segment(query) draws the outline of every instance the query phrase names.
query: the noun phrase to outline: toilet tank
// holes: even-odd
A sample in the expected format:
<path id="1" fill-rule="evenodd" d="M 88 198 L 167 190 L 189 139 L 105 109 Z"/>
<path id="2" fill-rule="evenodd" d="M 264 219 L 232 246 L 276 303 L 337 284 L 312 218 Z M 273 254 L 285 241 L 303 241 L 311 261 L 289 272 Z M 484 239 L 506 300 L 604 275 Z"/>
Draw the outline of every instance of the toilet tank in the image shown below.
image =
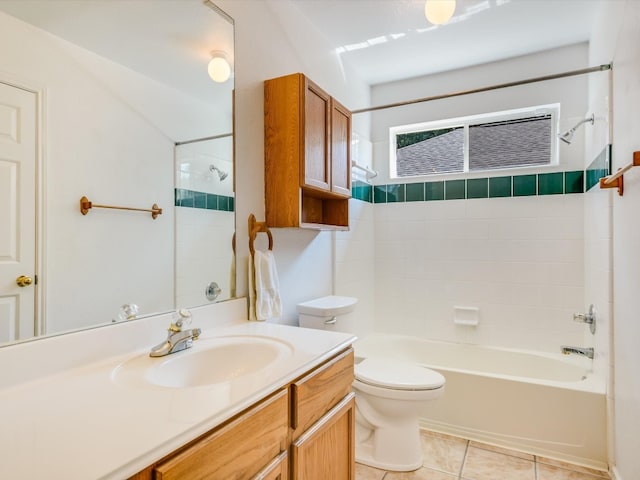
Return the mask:
<path id="1" fill-rule="evenodd" d="M 341 296 L 328 296 L 297 304 L 297 310 L 299 317 L 299 323 L 301 327 L 349 333 L 355 333 L 355 309 L 357 302 L 357 298 Z"/>

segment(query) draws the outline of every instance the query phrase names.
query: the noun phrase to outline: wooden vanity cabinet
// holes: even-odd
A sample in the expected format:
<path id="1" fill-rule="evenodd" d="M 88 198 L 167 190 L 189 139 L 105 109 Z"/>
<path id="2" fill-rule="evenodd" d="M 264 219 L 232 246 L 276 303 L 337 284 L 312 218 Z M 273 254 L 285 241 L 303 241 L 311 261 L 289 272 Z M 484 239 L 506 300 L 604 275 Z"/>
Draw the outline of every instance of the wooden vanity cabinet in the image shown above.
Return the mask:
<path id="1" fill-rule="evenodd" d="M 324 229 L 348 229 L 348 200 L 351 195 L 350 154 L 351 132 L 351 112 L 301 73 L 297 73 L 265 81 L 264 89 L 265 167 L 265 204 L 267 224 L 271 227 L 294 227 Z"/>
<path id="2" fill-rule="evenodd" d="M 283 452 L 277 457 L 251 480 L 289 480 L 289 464 L 289 460 L 287 452 Z"/>
<path id="3" fill-rule="evenodd" d="M 354 349 L 348 348 L 240 414 L 130 478 L 129 480 L 189 480 L 193 479 L 248 480 L 355 480 L 355 402 L 351 387 L 353 381 Z"/>

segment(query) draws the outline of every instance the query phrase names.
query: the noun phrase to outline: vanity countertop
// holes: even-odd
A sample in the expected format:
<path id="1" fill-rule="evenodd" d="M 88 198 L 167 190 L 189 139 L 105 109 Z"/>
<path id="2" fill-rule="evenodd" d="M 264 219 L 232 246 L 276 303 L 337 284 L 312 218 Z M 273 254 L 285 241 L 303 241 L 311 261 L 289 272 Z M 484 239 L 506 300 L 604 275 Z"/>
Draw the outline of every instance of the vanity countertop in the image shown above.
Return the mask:
<path id="1" fill-rule="evenodd" d="M 215 337 L 245 335 L 273 338 L 292 346 L 286 360 L 279 362 L 255 375 L 239 377 L 220 385 L 183 388 L 122 384 L 114 380 L 114 371 L 121 365 L 137 355 L 146 356 L 150 348 L 95 361 L 87 365 L 65 370 L 0 390 L 0 404 L 2 412 L 0 477 L 14 480 L 43 478 L 73 480 L 108 479 L 121 480 L 134 474 L 280 388 L 351 344 L 356 338 L 348 334 L 319 331 L 269 323 L 244 322 L 204 330 L 191 351 Z"/>

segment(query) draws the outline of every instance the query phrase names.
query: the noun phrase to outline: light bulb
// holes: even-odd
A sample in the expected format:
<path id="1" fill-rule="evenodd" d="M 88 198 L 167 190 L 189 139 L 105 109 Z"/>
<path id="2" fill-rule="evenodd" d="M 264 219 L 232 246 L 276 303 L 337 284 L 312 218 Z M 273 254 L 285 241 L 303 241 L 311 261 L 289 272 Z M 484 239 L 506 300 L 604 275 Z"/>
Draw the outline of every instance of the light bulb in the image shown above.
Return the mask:
<path id="1" fill-rule="evenodd" d="M 429 22 L 435 25 L 441 25 L 447 23 L 452 17 L 454 13 L 456 5 L 456 0 L 426 0 L 425 5 L 425 16 Z"/>
<path id="2" fill-rule="evenodd" d="M 212 80 L 219 83 L 224 83 L 230 78 L 231 74 L 231 67 L 229 62 L 226 56 L 223 52 L 212 52 L 212 58 L 208 65 L 208 73 Z"/>

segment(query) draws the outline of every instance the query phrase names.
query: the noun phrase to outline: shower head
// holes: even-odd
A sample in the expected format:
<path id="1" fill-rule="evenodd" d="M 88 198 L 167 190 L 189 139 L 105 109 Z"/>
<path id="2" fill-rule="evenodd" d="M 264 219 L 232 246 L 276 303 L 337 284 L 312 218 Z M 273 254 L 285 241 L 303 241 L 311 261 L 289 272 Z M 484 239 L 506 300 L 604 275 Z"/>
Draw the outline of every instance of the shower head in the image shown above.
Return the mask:
<path id="1" fill-rule="evenodd" d="M 228 172 L 225 172 L 221 170 L 217 167 L 215 165 L 211 164 L 208 169 L 212 172 L 217 172 L 220 181 L 222 181 L 227 178 L 228 174 Z"/>
<path id="2" fill-rule="evenodd" d="M 559 139 L 567 144 L 571 144 L 572 139 L 576 131 L 582 124 L 590 122 L 593 126 L 594 122 L 594 113 L 591 116 L 581 121 L 572 128 L 562 134 L 558 134 Z"/>

